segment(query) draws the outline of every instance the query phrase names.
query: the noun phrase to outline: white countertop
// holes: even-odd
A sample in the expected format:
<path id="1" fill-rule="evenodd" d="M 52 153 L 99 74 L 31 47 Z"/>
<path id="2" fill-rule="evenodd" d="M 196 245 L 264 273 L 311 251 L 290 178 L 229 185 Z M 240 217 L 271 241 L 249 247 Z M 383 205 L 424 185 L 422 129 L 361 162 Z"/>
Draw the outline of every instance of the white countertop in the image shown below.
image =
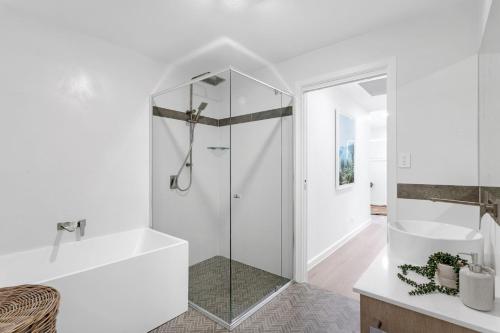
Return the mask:
<path id="1" fill-rule="evenodd" d="M 467 307 L 460 301 L 459 297 L 446 295 L 438 293 L 418 296 L 411 296 L 407 293 L 414 288 L 398 279 L 397 274 L 400 271 L 397 266 L 405 263 L 400 260 L 389 256 L 387 246 L 379 255 L 356 283 L 353 289 L 357 293 L 392 304 L 453 323 L 465 327 L 481 332 L 500 332 L 500 276 L 496 277 L 496 293 L 495 306 L 493 310 L 489 312 L 485 312 L 477 311 Z"/>

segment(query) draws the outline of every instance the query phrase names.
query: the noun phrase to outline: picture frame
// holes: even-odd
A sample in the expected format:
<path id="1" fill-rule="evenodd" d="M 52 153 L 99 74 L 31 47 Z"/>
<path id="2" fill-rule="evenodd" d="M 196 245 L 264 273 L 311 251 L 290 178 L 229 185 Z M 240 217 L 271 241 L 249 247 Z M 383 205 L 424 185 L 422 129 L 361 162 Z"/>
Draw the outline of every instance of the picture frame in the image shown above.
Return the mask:
<path id="1" fill-rule="evenodd" d="M 355 183 L 356 177 L 355 173 L 356 153 L 356 122 L 353 117 L 336 109 L 335 112 L 335 162 L 336 166 L 335 170 L 336 176 L 336 189 L 341 190 L 352 187 Z"/>

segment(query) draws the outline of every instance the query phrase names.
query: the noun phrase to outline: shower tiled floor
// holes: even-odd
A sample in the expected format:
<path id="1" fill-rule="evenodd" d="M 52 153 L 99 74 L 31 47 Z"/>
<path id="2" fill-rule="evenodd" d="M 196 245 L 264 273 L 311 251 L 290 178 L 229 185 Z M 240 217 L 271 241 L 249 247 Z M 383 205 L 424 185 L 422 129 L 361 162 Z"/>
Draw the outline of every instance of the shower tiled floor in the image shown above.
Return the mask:
<path id="1" fill-rule="evenodd" d="M 227 322 L 241 314 L 263 299 L 265 297 L 290 281 L 288 279 L 265 271 L 221 256 L 216 256 L 189 267 L 189 300 L 199 306 Z"/>
<path id="2" fill-rule="evenodd" d="M 358 301 L 306 284 L 300 284 L 294 283 L 270 302 L 246 320 L 232 331 L 236 333 L 276 333 L 280 332 L 299 333 L 344 333 L 359 332 L 360 315 Z M 225 328 L 221 327 L 198 312 L 190 308 L 187 312 L 159 327 L 149 333 L 178 333 L 182 332 L 217 333 L 228 332 Z"/>

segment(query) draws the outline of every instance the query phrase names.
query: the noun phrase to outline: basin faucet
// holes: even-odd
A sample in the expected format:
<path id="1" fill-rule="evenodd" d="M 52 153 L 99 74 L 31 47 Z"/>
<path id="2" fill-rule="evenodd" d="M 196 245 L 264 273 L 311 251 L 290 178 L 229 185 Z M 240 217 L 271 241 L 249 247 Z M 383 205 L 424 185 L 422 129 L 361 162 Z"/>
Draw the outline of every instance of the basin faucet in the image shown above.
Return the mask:
<path id="1" fill-rule="evenodd" d="M 84 237 L 85 233 L 86 221 L 87 220 L 83 219 L 78 221 L 72 222 L 63 222 L 57 223 L 57 229 L 58 231 L 62 230 L 70 232 L 75 232 L 78 228 L 80 232 L 80 236 Z"/>
<path id="2" fill-rule="evenodd" d="M 452 199 L 430 198 L 431 201 L 436 202 L 440 202 L 458 204 L 474 206 L 480 207 L 480 211 L 479 230 L 481 229 L 481 219 L 483 215 L 488 214 L 492 217 L 495 222 L 500 226 L 500 216 L 498 204 L 489 198 L 487 198 L 486 203 L 481 202 L 469 201 L 456 200 Z"/>

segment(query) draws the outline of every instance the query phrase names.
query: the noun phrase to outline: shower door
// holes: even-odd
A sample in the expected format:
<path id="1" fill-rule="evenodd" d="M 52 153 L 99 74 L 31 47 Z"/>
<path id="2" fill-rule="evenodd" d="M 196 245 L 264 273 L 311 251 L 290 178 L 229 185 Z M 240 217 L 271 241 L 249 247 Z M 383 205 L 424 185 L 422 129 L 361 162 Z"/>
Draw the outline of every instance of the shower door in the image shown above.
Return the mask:
<path id="1" fill-rule="evenodd" d="M 292 141 L 291 98 L 271 88 L 234 71 L 231 71 L 231 123 L 230 127 L 231 149 L 230 180 L 231 198 L 231 320 L 233 321 L 290 281 L 292 273 L 292 170 Z"/>

